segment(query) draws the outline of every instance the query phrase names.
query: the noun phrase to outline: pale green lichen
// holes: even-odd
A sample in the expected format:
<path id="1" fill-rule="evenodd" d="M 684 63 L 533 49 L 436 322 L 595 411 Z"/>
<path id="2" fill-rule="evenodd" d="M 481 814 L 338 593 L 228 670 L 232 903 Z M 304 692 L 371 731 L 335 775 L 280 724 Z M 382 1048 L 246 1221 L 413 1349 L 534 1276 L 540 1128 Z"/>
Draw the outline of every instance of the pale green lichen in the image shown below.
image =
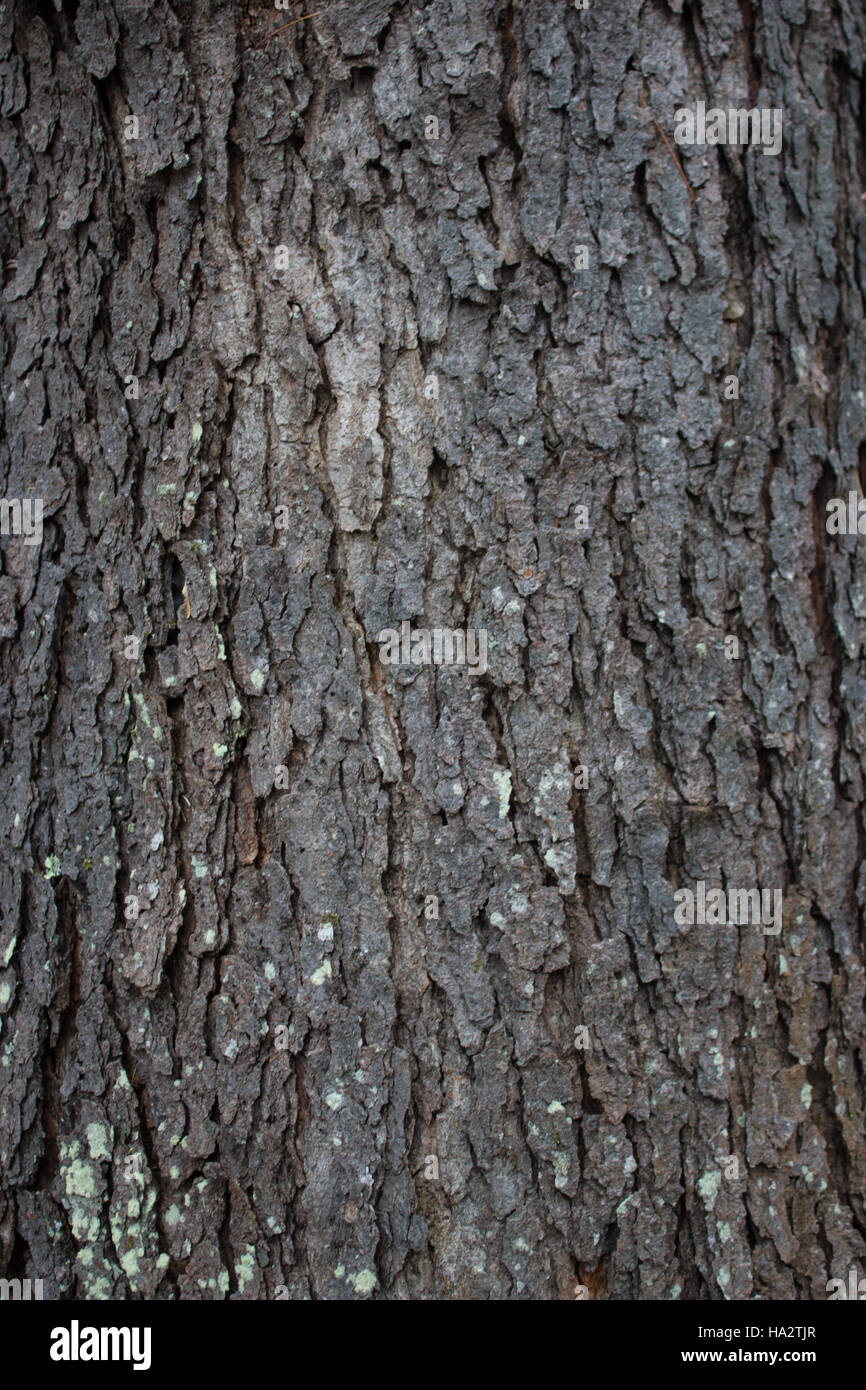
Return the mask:
<path id="1" fill-rule="evenodd" d="M 113 1288 L 107 1277 L 101 1276 L 95 1279 L 85 1279 L 85 1289 L 87 1297 L 95 1301 L 107 1301 L 111 1299 L 113 1295 Z"/>
<path id="2" fill-rule="evenodd" d="M 79 1160 L 74 1160 L 68 1166 L 64 1175 L 67 1194 L 71 1196 L 77 1195 L 83 1197 L 96 1198 L 98 1194 L 95 1178 L 94 1170 L 91 1165 Z"/>
<path id="3" fill-rule="evenodd" d="M 73 1207 L 70 1216 L 70 1224 L 76 1240 L 82 1243 L 89 1243 L 93 1244 L 98 1240 L 100 1233 L 100 1225 L 98 1216 L 91 1214 L 85 1208 Z"/>
<path id="4" fill-rule="evenodd" d="M 562 845 L 553 845 L 545 852 L 544 857 L 545 862 L 548 866 L 558 877 L 562 876 L 563 871 L 567 871 L 571 863 L 573 851 L 572 847 L 567 843 Z"/>
<path id="5" fill-rule="evenodd" d="M 105 1159 L 110 1160 L 112 1152 L 109 1134 L 105 1126 L 101 1124 L 93 1123 L 87 1126 L 86 1131 L 87 1140 L 91 1158 L 95 1160 Z"/>
<path id="6" fill-rule="evenodd" d="M 512 780 L 510 770 L 499 770 L 493 773 L 493 781 L 497 789 L 499 800 L 499 819 L 505 819 L 508 815 L 512 790 Z"/>
<path id="7" fill-rule="evenodd" d="M 721 1182 L 721 1172 L 717 1170 L 711 1170 L 704 1174 L 698 1182 L 698 1191 L 707 1206 L 712 1209 L 715 1203 Z"/>
<path id="8" fill-rule="evenodd" d="M 248 1244 L 245 1247 L 245 1252 L 235 1264 L 235 1271 L 237 1280 L 238 1292 L 243 1292 L 247 1285 L 252 1282 L 255 1272 L 255 1247 Z"/>

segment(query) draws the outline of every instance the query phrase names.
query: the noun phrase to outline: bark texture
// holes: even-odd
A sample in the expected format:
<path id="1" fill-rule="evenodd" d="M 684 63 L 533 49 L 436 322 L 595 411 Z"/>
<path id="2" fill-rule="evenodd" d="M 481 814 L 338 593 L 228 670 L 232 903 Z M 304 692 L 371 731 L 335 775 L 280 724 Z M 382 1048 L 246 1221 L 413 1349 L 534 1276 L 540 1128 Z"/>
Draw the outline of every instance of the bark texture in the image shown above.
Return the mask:
<path id="1" fill-rule="evenodd" d="M 824 1298 L 827 1279 L 864 1271 L 865 539 L 826 534 L 825 502 L 856 488 L 866 426 L 865 16 L 858 0 L 593 0 L 584 12 L 561 0 L 325 0 L 314 17 L 261 41 L 302 12 L 211 0 L 8 1 L 0 7 L 3 496 L 45 499 L 42 545 L 3 537 L 0 854 L 0 1274 L 43 1277 L 50 1298 L 571 1299 Z M 675 109 L 698 102 L 785 108 L 782 153 L 699 147 L 669 150 Z M 784 890 L 783 931 L 675 924 L 673 892 L 701 881 Z M 387 666 L 376 638 L 402 622 L 488 632 L 488 672 Z"/>

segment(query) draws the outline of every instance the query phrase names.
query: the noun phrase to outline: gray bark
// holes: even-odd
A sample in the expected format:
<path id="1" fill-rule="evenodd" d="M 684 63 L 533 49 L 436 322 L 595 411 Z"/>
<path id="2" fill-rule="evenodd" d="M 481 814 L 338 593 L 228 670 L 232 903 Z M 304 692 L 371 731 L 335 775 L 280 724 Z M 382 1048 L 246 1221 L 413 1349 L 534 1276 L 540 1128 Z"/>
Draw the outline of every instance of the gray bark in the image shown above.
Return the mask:
<path id="1" fill-rule="evenodd" d="M 593 0 L 583 13 L 561 0 L 345 0 L 262 42 L 303 11 L 194 0 L 45 0 L 0 8 L 3 496 L 45 499 L 42 544 L 3 537 L 0 854 L 0 1274 L 43 1276 L 50 1298 L 621 1299 L 815 1298 L 864 1259 L 865 540 L 826 534 L 825 501 L 855 489 L 866 428 L 865 14 L 855 0 Z M 698 102 L 785 108 L 782 153 L 690 147 L 669 150 L 676 108 Z M 783 930 L 675 924 L 674 893 L 697 882 L 784 890 Z M 488 672 L 387 666 L 376 638 L 408 618 L 414 626 L 486 630 Z"/>

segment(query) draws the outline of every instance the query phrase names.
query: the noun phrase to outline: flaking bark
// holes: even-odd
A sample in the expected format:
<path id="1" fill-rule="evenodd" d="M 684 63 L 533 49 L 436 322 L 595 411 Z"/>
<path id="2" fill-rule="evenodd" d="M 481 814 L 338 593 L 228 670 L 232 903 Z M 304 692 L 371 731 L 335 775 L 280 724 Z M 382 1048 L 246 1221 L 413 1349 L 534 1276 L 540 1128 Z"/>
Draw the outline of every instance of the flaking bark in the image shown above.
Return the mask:
<path id="1" fill-rule="evenodd" d="M 342 0 L 262 44 L 287 15 L 266 6 L 154 0 L 0 7 L 3 496 L 45 498 L 42 546 L 3 538 L 0 606 L 3 796 L 0 800 L 0 1274 L 42 1277 L 50 1298 L 564 1298 L 818 1298 L 864 1256 L 864 539 L 827 536 L 824 503 L 855 488 L 866 429 L 865 17 L 856 2 L 595 0 L 581 13 L 561 0 Z M 698 101 L 785 108 L 783 151 L 679 148 L 685 181 L 653 121 L 671 138 L 675 109 Z M 700 880 L 784 889 L 783 932 L 674 925 L 673 893 Z M 488 673 L 383 665 L 376 636 L 403 621 L 489 633 Z"/>

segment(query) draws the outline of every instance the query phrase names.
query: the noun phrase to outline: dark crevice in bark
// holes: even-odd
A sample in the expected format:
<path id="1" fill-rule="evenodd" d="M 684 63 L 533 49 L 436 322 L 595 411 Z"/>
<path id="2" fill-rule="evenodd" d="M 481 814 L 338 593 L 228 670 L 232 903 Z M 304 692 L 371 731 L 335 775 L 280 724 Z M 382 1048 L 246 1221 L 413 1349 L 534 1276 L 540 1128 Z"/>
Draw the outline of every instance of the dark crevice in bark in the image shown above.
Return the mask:
<path id="1" fill-rule="evenodd" d="M 54 896 L 56 911 L 57 966 L 61 974 L 52 1004 L 53 1019 L 49 1023 L 48 1033 L 49 1045 L 43 1056 L 41 1118 L 44 1134 L 43 1154 L 35 1176 L 35 1188 L 43 1190 L 51 1189 L 59 1168 L 58 1136 L 62 1124 L 64 1076 L 73 1059 L 76 1042 L 76 1025 L 81 996 L 81 939 L 78 925 L 76 891 L 69 879 L 65 875 L 55 883 Z"/>

